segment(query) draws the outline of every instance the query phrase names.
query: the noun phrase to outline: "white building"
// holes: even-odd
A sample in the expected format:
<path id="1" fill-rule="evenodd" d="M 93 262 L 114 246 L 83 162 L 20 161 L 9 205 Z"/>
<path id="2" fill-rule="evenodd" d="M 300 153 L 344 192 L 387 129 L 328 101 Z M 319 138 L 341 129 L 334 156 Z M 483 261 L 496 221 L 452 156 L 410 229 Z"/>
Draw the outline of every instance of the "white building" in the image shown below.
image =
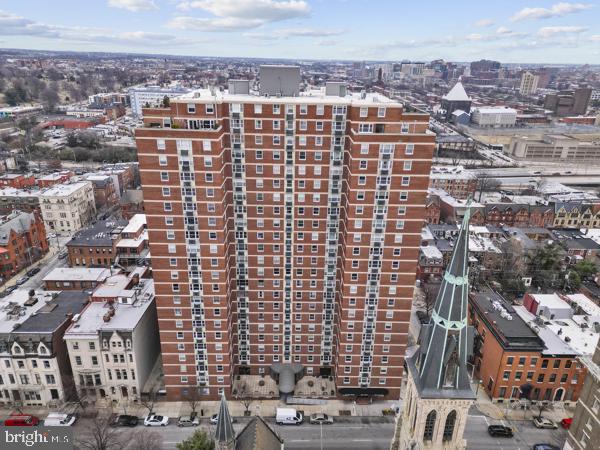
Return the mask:
<path id="1" fill-rule="evenodd" d="M 96 211 L 93 186 L 91 182 L 87 181 L 73 183 L 56 185 L 44 191 L 40 194 L 40 205 L 47 232 L 70 233 L 77 231 L 91 223 L 95 217 Z"/>
<path id="2" fill-rule="evenodd" d="M 522 74 L 521 79 L 519 90 L 520 94 L 526 96 L 531 95 L 536 93 L 539 81 L 539 76 L 527 71 Z"/>
<path id="3" fill-rule="evenodd" d="M 161 105 L 164 98 L 166 96 L 170 99 L 189 92 L 192 90 L 181 87 L 171 87 L 149 86 L 144 87 L 136 87 L 129 90 L 129 92 L 131 103 L 132 114 L 137 117 L 142 118 L 142 109 L 147 104 L 154 108 Z"/>
<path id="4" fill-rule="evenodd" d="M 149 279 L 140 279 L 136 286 L 124 288 L 119 282 L 113 285 L 109 281 L 101 288 L 105 294 L 115 295 L 118 301 L 91 301 L 64 335 L 67 346 L 77 392 L 82 396 L 90 400 L 107 400 L 124 404 L 137 401 L 156 363 L 160 349 L 153 281 Z"/>
<path id="5" fill-rule="evenodd" d="M 0 406 L 57 406 L 71 397 L 71 383 L 67 352 L 63 340 L 63 334 L 74 316 L 82 310 L 87 302 L 87 294 L 83 292 L 50 292 L 42 291 L 30 296 L 28 290 L 21 289 L 0 300 Z"/>
<path id="6" fill-rule="evenodd" d="M 517 111 L 515 109 L 503 107 L 476 107 L 471 112 L 471 122 L 472 122 L 481 127 L 485 127 L 502 128 L 516 126 Z"/>

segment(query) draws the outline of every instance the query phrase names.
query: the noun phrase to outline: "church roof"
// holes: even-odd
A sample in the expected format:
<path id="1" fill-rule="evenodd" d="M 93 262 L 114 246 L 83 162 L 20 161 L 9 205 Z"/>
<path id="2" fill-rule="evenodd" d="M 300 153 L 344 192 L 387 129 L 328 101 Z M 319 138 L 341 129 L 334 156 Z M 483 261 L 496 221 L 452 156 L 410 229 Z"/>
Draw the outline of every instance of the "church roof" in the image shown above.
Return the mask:
<path id="1" fill-rule="evenodd" d="M 442 98 L 449 101 L 471 101 L 471 98 L 467 94 L 461 82 L 457 82 L 451 90 L 444 96 Z"/>
<path id="2" fill-rule="evenodd" d="M 469 284 L 468 280 L 470 200 L 469 201 L 449 265 L 446 270 L 433 310 L 430 323 L 422 328 L 419 340 L 419 351 L 412 357 L 407 359 L 413 378 L 422 398 L 457 398 L 470 399 L 474 397 L 470 385 L 466 364 L 467 358 L 472 348 L 472 328 L 468 327 L 467 316 Z"/>
<path id="3" fill-rule="evenodd" d="M 235 438 L 235 434 L 230 413 L 229 412 L 225 396 L 226 395 L 222 394 L 220 403 L 218 416 L 215 433 L 215 437 L 218 442 L 225 443 L 232 442 Z"/>

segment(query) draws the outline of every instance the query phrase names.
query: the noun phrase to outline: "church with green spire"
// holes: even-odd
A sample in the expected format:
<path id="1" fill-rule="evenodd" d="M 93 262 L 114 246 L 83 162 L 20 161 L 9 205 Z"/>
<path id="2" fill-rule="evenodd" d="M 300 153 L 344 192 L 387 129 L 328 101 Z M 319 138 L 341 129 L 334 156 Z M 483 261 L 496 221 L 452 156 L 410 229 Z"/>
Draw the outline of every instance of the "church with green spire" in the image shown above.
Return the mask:
<path id="1" fill-rule="evenodd" d="M 408 369 L 403 411 L 398 418 L 398 424 L 392 447 L 401 450 L 442 449 L 453 450 L 466 449 L 466 443 L 463 434 L 469 408 L 476 399 L 471 387 L 466 363 L 472 351 L 473 345 L 473 330 L 468 324 L 469 264 L 469 231 L 470 209 L 466 211 L 450 262 L 444 274 L 442 282 L 431 316 L 430 322 L 422 327 L 416 352 L 406 358 L 406 365 Z"/>

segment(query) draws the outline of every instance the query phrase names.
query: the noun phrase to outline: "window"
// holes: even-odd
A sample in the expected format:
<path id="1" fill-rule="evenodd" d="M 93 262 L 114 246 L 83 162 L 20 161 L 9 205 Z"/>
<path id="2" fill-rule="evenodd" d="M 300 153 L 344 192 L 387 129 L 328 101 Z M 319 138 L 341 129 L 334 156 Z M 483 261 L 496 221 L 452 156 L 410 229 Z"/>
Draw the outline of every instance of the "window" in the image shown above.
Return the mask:
<path id="1" fill-rule="evenodd" d="M 257 114 L 262 114 L 262 104 L 254 104 L 254 113 Z"/>
<path id="2" fill-rule="evenodd" d="M 369 123 L 360 123 L 359 126 L 358 133 L 361 134 L 368 134 L 373 133 L 373 124 Z"/>
<path id="3" fill-rule="evenodd" d="M 190 113 L 194 113 L 196 112 L 196 108 L 195 104 L 191 103 L 190 103 L 188 104 L 187 105 L 187 112 Z"/>
<path id="4" fill-rule="evenodd" d="M 157 142 L 157 150 L 165 150 L 166 148 L 166 144 L 164 139 L 157 139 L 156 144 Z"/>
<path id="5" fill-rule="evenodd" d="M 309 105 L 303 104 L 301 105 L 300 106 L 300 113 L 301 115 L 305 115 L 307 114 L 308 106 Z"/>
<path id="6" fill-rule="evenodd" d="M 379 107 L 377 117 L 381 118 L 385 117 L 386 113 L 386 108 L 384 107 Z"/>
<path id="7" fill-rule="evenodd" d="M 362 118 L 368 117 L 368 107 L 361 107 L 359 116 Z"/>
<path id="8" fill-rule="evenodd" d="M 322 104 L 317 104 L 316 107 L 316 115 L 320 116 L 323 115 L 324 115 L 324 105 Z"/>
<path id="9" fill-rule="evenodd" d="M 456 419 L 457 414 L 455 410 L 452 410 L 448 415 L 445 422 L 443 436 L 443 441 L 451 441 L 453 436 Z"/>
<path id="10" fill-rule="evenodd" d="M 205 110 L 206 114 L 214 114 L 215 108 L 214 109 L 214 104 L 206 104 L 205 106 Z"/>
<path id="11" fill-rule="evenodd" d="M 413 155 L 414 153 L 414 144 L 408 144 L 406 145 L 405 154 L 408 155 Z"/>
<path id="12" fill-rule="evenodd" d="M 281 110 L 281 105 L 277 104 L 273 104 L 275 105 L 272 105 L 272 110 L 273 114 L 277 114 L 276 115 L 280 114 Z"/>
<path id="13" fill-rule="evenodd" d="M 435 410 L 432 410 L 427 416 L 424 429 L 423 440 L 426 441 L 431 441 L 433 437 L 434 427 L 435 429 L 436 416 L 437 414 Z"/>
<path id="14" fill-rule="evenodd" d="M 404 171 L 411 171 L 412 169 L 412 161 L 404 161 Z"/>
<path id="15" fill-rule="evenodd" d="M 257 120 L 253 121 L 255 122 L 255 129 L 259 130 L 262 129 L 262 120 Z"/>

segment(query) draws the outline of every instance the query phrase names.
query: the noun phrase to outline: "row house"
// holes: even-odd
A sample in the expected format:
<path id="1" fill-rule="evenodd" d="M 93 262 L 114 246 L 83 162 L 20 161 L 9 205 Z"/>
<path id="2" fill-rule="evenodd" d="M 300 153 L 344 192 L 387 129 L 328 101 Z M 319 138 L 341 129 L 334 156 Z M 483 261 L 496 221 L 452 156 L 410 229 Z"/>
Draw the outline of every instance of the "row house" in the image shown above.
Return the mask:
<path id="1" fill-rule="evenodd" d="M 446 191 L 450 195 L 458 199 L 466 199 L 474 194 L 477 188 L 478 181 L 475 174 L 461 166 L 439 166 L 437 167 L 432 167 L 430 176 L 429 187 Z"/>
<path id="2" fill-rule="evenodd" d="M 495 403 L 519 400 L 521 391 L 528 392 L 531 400 L 539 400 L 574 403 L 579 395 L 586 370 L 578 360 L 580 353 L 555 335 L 553 331 L 544 327 L 544 321 L 538 320 L 524 307 L 513 306 L 497 293 L 490 290 L 471 294 L 469 298 L 469 321 L 475 330 L 473 364 L 475 368 L 474 375 L 480 380 L 485 391 Z"/>
<path id="3" fill-rule="evenodd" d="M 88 301 L 87 294 L 83 292 L 65 291 L 58 293 L 43 292 L 30 294 L 27 290 L 21 289 L 0 300 L 0 405 L 8 407 L 37 406 L 56 407 L 75 396 L 72 390 L 72 371 L 63 337 L 65 331 L 71 324 L 75 316 L 83 310 Z"/>
<path id="4" fill-rule="evenodd" d="M 0 212 L 5 214 L 15 210 L 29 212 L 40 209 L 40 190 L 25 190 L 8 187 L 6 188 L 0 189 Z"/>
<path id="5" fill-rule="evenodd" d="M 121 238 L 121 233 L 129 222 L 125 220 L 111 218 L 106 220 L 102 220 L 87 228 L 83 229 L 76 233 L 73 237 L 66 245 L 68 253 L 68 259 L 70 267 L 107 267 L 115 263 L 117 256 L 117 245 Z"/>
<path id="6" fill-rule="evenodd" d="M 579 202 L 570 202 L 566 203 L 555 203 L 555 215 L 553 225 L 554 228 L 572 228 L 576 229 L 583 228 L 600 228 L 600 204 L 586 204 Z"/>
<path id="7" fill-rule="evenodd" d="M 0 188 L 12 187 L 16 189 L 25 189 L 30 188 L 35 186 L 36 184 L 35 178 L 33 174 L 22 174 L 7 173 L 0 175 Z"/>
<path id="8" fill-rule="evenodd" d="M 49 246 L 43 221 L 40 212 L 36 210 L 32 212 L 13 211 L 6 216 L 0 217 L 0 273 L 1 281 L 3 282 L 42 258 L 49 251 Z"/>
<path id="9" fill-rule="evenodd" d="M 480 225 L 510 226 L 519 227 L 548 227 L 553 225 L 554 221 L 554 211 L 551 206 L 531 205 L 507 203 L 493 203 L 486 204 L 484 208 L 474 211 L 472 217 L 472 223 Z"/>
<path id="10" fill-rule="evenodd" d="M 96 216 L 96 210 L 92 182 L 85 181 L 75 183 L 55 185 L 41 192 L 40 197 L 40 205 L 42 209 L 42 213 L 47 230 L 51 230 L 57 233 L 72 233 L 78 231 L 92 222 Z"/>
<path id="11" fill-rule="evenodd" d="M 80 398 L 112 404 L 118 403 L 124 407 L 131 403 L 138 402 L 158 360 L 160 348 L 153 281 L 149 279 L 140 279 L 134 287 L 124 289 L 114 288 L 115 298 L 107 301 L 92 301 L 81 313 L 64 335 L 65 340 L 73 373 L 73 381 Z"/>
<path id="12" fill-rule="evenodd" d="M 36 181 L 38 188 L 47 188 L 57 184 L 62 184 L 67 182 L 74 176 L 74 172 L 70 170 L 63 170 L 38 177 Z"/>
<path id="13" fill-rule="evenodd" d="M 114 179 L 112 176 L 105 174 L 92 174 L 85 177 L 86 180 L 92 182 L 96 207 L 99 210 L 103 210 L 110 209 L 117 205 L 119 201 L 119 194 L 115 185 Z"/>

